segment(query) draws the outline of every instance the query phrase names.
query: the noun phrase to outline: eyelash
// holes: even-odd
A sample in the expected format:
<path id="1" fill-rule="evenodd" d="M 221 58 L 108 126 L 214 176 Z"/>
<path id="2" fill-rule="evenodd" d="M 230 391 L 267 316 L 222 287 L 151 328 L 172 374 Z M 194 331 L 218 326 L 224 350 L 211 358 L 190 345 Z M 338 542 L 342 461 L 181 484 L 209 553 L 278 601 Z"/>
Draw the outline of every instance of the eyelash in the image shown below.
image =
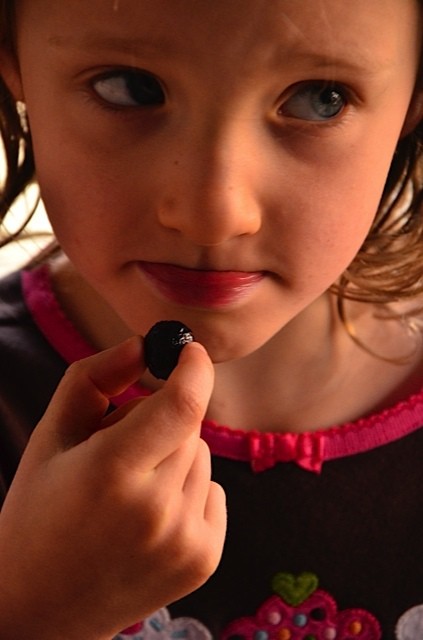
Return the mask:
<path id="1" fill-rule="evenodd" d="M 330 82 L 322 80 L 314 81 L 304 82 L 296 85 L 290 90 L 290 94 L 279 107 L 277 111 L 278 115 L 303 122 L 304 124 L 325 125 L 332 125 L 344 116 L 345 112 L 352 102 L 351 91 L 342 84 L 334 82 Z M 308 107 L 323 107 L 322 111 L 326 110 L 330 110 L 332 105 L 335 110 L 333 114 L 313 114 L 317 117 L 305 117 L 304 112 L 302 117 L 292 112 L 293 105 L 297 110 L 305 112 Z M 304 97 L 308 98 L 309 104 L 304 106 L 300 102 Z M 320 106 L 317 102 L 321 99 Z"/>
<path id="2" fill-rule="evenodd" d="M 141 109 L 146 109 L 163 105 L 166 99 L 165 92 L 159 80 L 158 81 L 152 73 L 138 69 L 114 69 L 92 79 L 90 83 L 90 89 L 95 98 L 100 106 L 107 110 L 121 113 Z M 141 88 L 144 93 L 145 102 L 136 104 L 136 97 L 130 96 L 135 104 L 129 104 L 119 103 L 118 98 L 115 103 L 110 99 L 105 98 L 98 89 L 98 85 L 104 84 L 112 96 L 114 92 L 117 97 L 119 89 L 114 89 L 106 84 L 109 80 L 115 80 L 124 85 L 119 88 L 125 90 L 128 94 L 141 90 L 135 85 L 141 81 L 143 86 Z M 149 94 L 149 98 L 147 100 L 147 94 Z"/>
<path id="3" fill-rule="evenodd" d="M 128 68 L 111 70 L 93 78 L 90 83 L 91 92 L 94 96 L 98 105 L 105 110 L 123 115 L 128 115 L 139 110 L 158 109 L 166 103 L 166 93 L 161 82 L 152 74 L 144 70 Z M 277 109 L 277 116 L 310 126 L 333 126 L 341 120 L 351 103 L 351 92 L 343 84 L 321 80 L 314 80 L 297 84 L 290 89 L 289 95 Z M 139 91 L 146 93 L 144 104 L 136 102 L 137 98 L 131 96 L 135 104 L 126 104 L 113 101 L 102 96 L 96 86 L 113 79 L 124 84 L 121 88 L 129 93 Z M 331 103 L 335 110 L 333 114 L 326 117 L 322 114 L 316 117 L 302 117 L 295 113 L 295 109 L 304 113 L 313 103 L 314 95 L 314 107 L 318 106 L 317 101 L 322 99 L 323 110 L 331 108 Z M 301 104 L 304 98 L 310 101 L 308 105 Z M 107 88 L 113 96 L 113 87 Z"/>

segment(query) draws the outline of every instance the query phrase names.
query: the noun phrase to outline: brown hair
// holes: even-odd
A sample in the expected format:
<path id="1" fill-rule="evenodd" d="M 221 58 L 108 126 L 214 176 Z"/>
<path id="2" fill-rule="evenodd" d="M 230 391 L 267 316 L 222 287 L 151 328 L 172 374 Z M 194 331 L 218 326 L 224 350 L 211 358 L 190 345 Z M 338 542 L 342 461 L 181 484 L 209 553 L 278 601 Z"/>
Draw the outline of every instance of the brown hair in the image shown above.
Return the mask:
<path id="1" fill-rule="evenodd" d="M 369 233 L 358 254 L 332 290 L 342 297 L 364 302 L 387 303 L 421 294 L 423 290 L 423 121 L 420 121 L 415 130 L 399 141 L 390 169 L 380 205 Z"/>
<path id="2" fill-rule="evenodd" d="M 381 202 L 370 231 L 358 254 L 332 290 L 341 302 L 345 298 L 381 304 L 415 296 L 423 292 L 423 124 L 421 120 L 414 131 L 400 140 L 392 162 Z M 16 103 L 0 77 L 0 134 L 4 142 L 7 170 L 3 191 L 0 195 L 0 226 L 11 206 L 17 198 L 36 177 L 30 132 L 23 121 Z M 0 0 L 0 46 L 13 49 L 14 25 L 12 0 Z M 20 230 L 2 240 L 0 234 L 0 246 L 15 238 L 25 226 L 27 219 Z M 418 76 L 417 88 L 423 90 L 422 71 Z"/>
<path id="3" fill-rule="evenodd" d="M 35 170 L 30 133 L 22 118 L 17 104 L 0 76 L 0 133 L 4 148 L 6 167 L 5 180 L 0 198 L 0 225 L 2 225 L 10 208 L 18 197 L 29 185 L 35 181 Z M 9 0 L 0 0 L 0 47 L 12 50 L 14 45 L 13 41 L 14 35 L 14 18 L 13 3 Z M 20 229 L 16 230 L 13 234 L 0 234 L 0 247 L 18 237 L 23 230 L 33 214 L 33 210 L 30 210 Z"/>

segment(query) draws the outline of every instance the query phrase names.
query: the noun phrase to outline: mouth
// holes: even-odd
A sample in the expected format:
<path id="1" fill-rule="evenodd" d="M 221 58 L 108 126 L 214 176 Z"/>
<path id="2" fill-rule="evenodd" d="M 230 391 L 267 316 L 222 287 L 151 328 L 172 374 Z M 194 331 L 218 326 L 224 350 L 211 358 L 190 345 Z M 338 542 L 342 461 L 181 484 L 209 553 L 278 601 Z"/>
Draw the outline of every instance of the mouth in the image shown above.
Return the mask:
<path id="1" fill-rule="evenodd" d="M 139 262 L 138 266 L 149 282 L 161 295 L 172 302 L 188 306 L 203 308 L 217 308 L 232 305 L 241 301 L 251 293 L 265 277 L 265 272 L 261 271 L 246 272 L 242 271 L 224 271 L 193 269 L 165 263 Z"/>

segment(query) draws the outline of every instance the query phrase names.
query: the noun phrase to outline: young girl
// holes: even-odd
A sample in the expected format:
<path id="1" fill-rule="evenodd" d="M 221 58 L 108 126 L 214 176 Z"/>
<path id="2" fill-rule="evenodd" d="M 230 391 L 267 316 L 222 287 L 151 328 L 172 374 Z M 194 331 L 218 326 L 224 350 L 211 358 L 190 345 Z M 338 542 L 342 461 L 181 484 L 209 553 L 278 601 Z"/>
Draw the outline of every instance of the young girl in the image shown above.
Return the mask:
<path id="1" fill-rule="evenodd" d="M 421 144 L 423 115 L 421 77 L 422 3 L 417 0 L 213 0 L 19 0 L 1 0 L 1 124 L 7 164 L 2 203 L 3 215 L 35 176 L 58 243 L 27 268 L 6 277 L 0 284 L 1 476 L 5 500 L 0 519 L 0 638 L 7 640 L 213 639 L 232 640 L 417 640 L 423 638 L 423 464 L 423 347 L 420 328 L 423 284 Z M 142 338 L 156 321 L 176 319 L 190 326 L 198 342 L 186 346 L 168 382 L 158 381 L 146 370 Z"/>

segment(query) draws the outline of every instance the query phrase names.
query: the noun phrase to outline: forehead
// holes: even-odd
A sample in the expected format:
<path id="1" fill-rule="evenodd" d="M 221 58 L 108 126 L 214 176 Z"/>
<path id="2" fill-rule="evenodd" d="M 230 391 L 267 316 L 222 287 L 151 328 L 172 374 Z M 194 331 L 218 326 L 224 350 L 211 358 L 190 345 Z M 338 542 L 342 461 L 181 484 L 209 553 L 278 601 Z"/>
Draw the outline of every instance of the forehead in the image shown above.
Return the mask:
<path id="1" fill-rule="evenodd" d="M 401 57 L 401 50 L 405 42 L 410 46 L 410 39 L 419 48 L 421 33 L 421 13 L 419 0 L 356 0 L 349 2 L 342 0 L 59 0 L 17 0 L 18 41 L 33 36 L 42 38 L 47 46 L 56 48 L 67 47 L 97 51 L 117 49 L 137 53 L 140 48 L 143 54 L 175 55 L 221 57 L 224 51 L 228 63 L 233 58 L 249 59 L 251 64 L 258 59 L 265 63 L 279 58 L 304 53 L 330 59 L 351 57 L 373 62 L 373 67 L 390 65 Z"/>

